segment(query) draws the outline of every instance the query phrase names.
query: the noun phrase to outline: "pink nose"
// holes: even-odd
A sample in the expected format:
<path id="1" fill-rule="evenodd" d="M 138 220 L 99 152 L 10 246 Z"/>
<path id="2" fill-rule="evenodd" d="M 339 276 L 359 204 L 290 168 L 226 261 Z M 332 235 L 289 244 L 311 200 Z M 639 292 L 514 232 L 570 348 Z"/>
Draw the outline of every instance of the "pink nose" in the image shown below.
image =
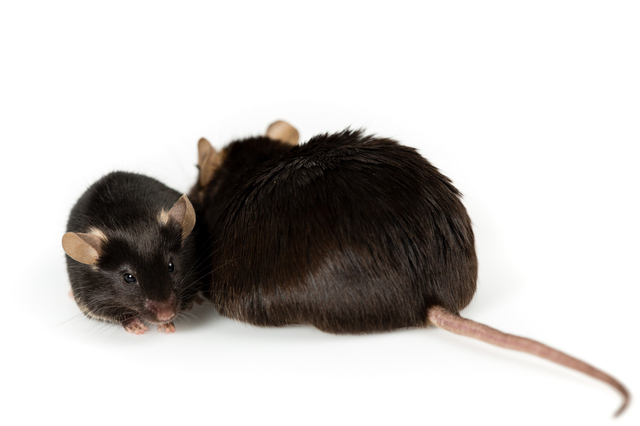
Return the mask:
<path id="1" fill-rule="evenodd" d="M 169 321 L 173 319 L 176 314 L 175 309 L 171 300 L 169 301 L 161 302 L 150 300 L 145 301 L 145 307 L 155 316 L 158 321 Z"/>

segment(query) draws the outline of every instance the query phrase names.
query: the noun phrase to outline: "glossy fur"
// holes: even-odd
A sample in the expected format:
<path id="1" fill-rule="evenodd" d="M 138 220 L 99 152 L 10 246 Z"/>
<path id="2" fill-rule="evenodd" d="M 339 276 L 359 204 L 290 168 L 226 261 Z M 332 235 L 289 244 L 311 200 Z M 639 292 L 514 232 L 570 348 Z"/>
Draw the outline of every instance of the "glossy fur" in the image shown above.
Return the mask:
<path id="1" fill-rule="evenodd" d="M 406 327 L 424 327 L 429 323 L 448 331 L 499 346 L 532 354 L 581 372 L 610 385 L 622 395 L 623 401 L 617 416 L 629 405 L 630 396 L 625 386 L 608 374 L 588 364 L 534 340 L 509 334 L 461 317 L 459 313 L 471 300 L 476 289 L 477 266 L 471 222 L 460 200 L 460 194 L 446 177 L 415 151 L 390 140 L 371 137 L 352 131 L 314 137 L 304 145 L 296 146 L 298 133 L 286 122 L 278 122 L 269 127 L 268 135 L 283 142 L 261 137 L 233 142 L 219 153 L 204 139 L 199 142 L 200 177 L 191 194 L 208 240 L 199 244 L 202 253 L 211 255 L 212 281 L 208 296 L 222 315 L 260 326 L 283 326 L 289 324 L 309 324 L 329 333 L 364 333 L 385 331 Z"/>
<path id="2" fill-rule="evenodd" d="M 90 317 L 106 321 L 120 323 L 129 331 L 136 332 L 131 327 L 132 322 L 161 324 L 168 322 L 158 317 L 158 312 L 163 310 L 175 314 L 190 307 L 198 293 L 202 273 L 196 269 L 195 232 L 183 240 L 181 225 L 160 212 L 168 212 L 180 197 L 180 194 L 154 179 L 139 174 L 116 172 L 107 175 L 91 186 L 81 197 L 72 210 L 67 227 L 67 232 L 82 233 L 100 231 L 106 238 L 101 247 L 102 254 L 95 266 L 81 263 L 67 256 L 68 271 L 74 297 L 81 310 Z M 136 283 L 128 283 L 122 278 L 125 273 L 132 273 L 137 279 Z M 174 272 L 168 269 L 169 262 L 174 264 Z"/>
<path id="3" fill-rule="evenodd" d="M 476 288 L 477 264 L 471 222 L 460 199 L 460 194 L 447 178 L 414 150 L 390 140 L 365 136 L 360 132 L 348 130 L 338 134 L 317 136 L 300 146 L 292 146 L 265 137 L 251 138 L 231 143 L 221 154 L 224 161 L 206 187 L 194 186 L 190 197 L 210 240 L 204 251 L 211 254 L 212 286 L 208 296 L 222 315 L 260 326 L 282 326 L 290 324 L 309 324 L 329 333 L 366 333 L 425 326 L 428 308 L 438 304 L 456 313 L 471 301 Z"/>

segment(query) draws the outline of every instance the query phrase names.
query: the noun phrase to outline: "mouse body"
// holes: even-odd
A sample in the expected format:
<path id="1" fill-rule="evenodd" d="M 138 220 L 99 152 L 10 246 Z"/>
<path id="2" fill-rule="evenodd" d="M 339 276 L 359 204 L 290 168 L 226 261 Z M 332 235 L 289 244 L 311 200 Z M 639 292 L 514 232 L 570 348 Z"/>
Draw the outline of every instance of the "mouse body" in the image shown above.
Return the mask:
<path id="1" fill-rule="evenodd" d="M 499 346 L 529 353 L 566 366 L 608 383 L 621 393 L 624 401 L 617 414 L 621 413 L 629 402 L 629 393 L 619 381 L 592 366 L 536 341 L 502 332 L 460 316 L 459 311 L 469 304 L 475 292 L 478 269 L 472 226 L 459 192 L 449 179 L 415 150 L 388 139 L 369 136 L 360 131 L 346 130 L 339 133 L 316 136 L 298 146 L 298 132 L 286 123 L 278 122 L 270 126 L 266 135 L 234 141 L 219 151 L 203 138 L 198 145 L 199 178 L 190 193 L 200 223 L 210 242 L 199 249 L 203 256 L 209 256 L 211 282 L 206 294 L 221 315 L 258 326 L 311 325 L 325 332 L 355 334 L 389 331 L 409 327 L 425 327 L 430 324 L 457 334 L 475 338 Z"/>
<path id="2" fill-rule="evenodd" d="M 154 179 L 140 174 L 121 172 L 113 172 L 103 177 L 87 189 L 72 209 L 62 241 L 66 254 L 67 266 L 73 297 L 83 313 L 91 318 L 120 324 L 131 333 L 140 334 L 146 332 L 148 323 L 157 325 L 159 331 L 175 332 L 174 321 L 181 311 L 188 309 L 199 297 L 201 272 L 197 270 L 196 253 L 195 213 L 188 198 Z"/>
<path id="3" fill-rule="evenodd" d="M 213 241 L 221 241 L 211 252 L 212 282 L 209 298 L 222 315 L 256 325 L 273 326 L 308 324 L 330 333 L 370 333 L 424 325 L 428 306 L 441 305 L 457 313 L 471 301 L 476 288 L 477 266 L 471 222 L 460 200 L 460 194 L 446 177 L 414 150 L 387 139 L 373 138 L 355 130 L 336 134 L 316 136 L 302 146 L 293 146 L 265 137 L 252 138 L 230 144 L 223 152 L 224 162 L 203 194 L 201 210 L 207 213 L 201 219 Z"/>

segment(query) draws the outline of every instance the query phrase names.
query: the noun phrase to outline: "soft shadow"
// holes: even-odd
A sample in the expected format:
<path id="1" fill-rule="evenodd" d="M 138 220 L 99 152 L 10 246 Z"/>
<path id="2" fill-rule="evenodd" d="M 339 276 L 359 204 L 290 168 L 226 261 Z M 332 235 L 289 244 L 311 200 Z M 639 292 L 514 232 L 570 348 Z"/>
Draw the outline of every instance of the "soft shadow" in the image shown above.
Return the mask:
<path id="1" fill-rule="evenodd" d="M 176 332 L 191 331 L 205 327 L 210 326 L 212 323 L 217 322 L 222 318 L 210 302 L 205 301 L 201 305 L 195 304 L 191 310 L 182 312 L 179 319 L 175 322 L 176 326 Z"/>

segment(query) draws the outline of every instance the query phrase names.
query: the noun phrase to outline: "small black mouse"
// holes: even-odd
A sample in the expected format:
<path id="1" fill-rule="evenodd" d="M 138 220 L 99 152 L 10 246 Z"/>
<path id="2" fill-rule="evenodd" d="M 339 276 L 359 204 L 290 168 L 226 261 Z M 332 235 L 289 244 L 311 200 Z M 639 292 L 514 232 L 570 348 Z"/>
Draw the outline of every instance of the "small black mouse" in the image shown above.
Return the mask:
<path id="1" fill-rule="evenodd" d="M 182 311 L 190 308 L 194 301 L 198 301 L 202 274 L 197 268 L 195 234 L 195 212 L 187 196 L 183 195 L 152 178 L 135 173 L 113 172 L 103 177 L 88 188 L 72 209 L 62 243 L 67 256 L 67 266 L 73 297 L 83 313 L 91 318 L 120 324 L 130 333 L 141 334 L 148 330 L 147 323 L 158 325 L 158 331 L 175 332 L 174 321 Z"/>
<path id="2" fill-rule="evenodd" d="M 190 193 L 202 230 L 213 243 L 199 248 L 202 254 L 210 256 L 211 284 L 206 294 L 221 315 L 258 326 L 310 325 L 328 333 L 351 334 L 382 332 L 431 324 L 454 333 L 476 338 L 495 345 L 530 353 L 577 370 L 610 384 L 622 394 L 624 401 L 617 414 L 622 413 L 629 401 L 629 393 L 623 385 L 611 376 L 585 363 L 536 341 L 504 333 L 460 316 L 459 312 L 469 304 L 475 292 L 478 269 L 472 225 L 459 192 L 448 178 L 415 150 L 388 139 L 365 135 L 362 131 L 346 130 L 339 133 L 318 135 L 298 146 L 298 132 L 285 122 L 276 122 L 267 130 L 267 135 L 236 140 L 217 152 L 204 138 L 199 143 L 199 178 Z"/>

